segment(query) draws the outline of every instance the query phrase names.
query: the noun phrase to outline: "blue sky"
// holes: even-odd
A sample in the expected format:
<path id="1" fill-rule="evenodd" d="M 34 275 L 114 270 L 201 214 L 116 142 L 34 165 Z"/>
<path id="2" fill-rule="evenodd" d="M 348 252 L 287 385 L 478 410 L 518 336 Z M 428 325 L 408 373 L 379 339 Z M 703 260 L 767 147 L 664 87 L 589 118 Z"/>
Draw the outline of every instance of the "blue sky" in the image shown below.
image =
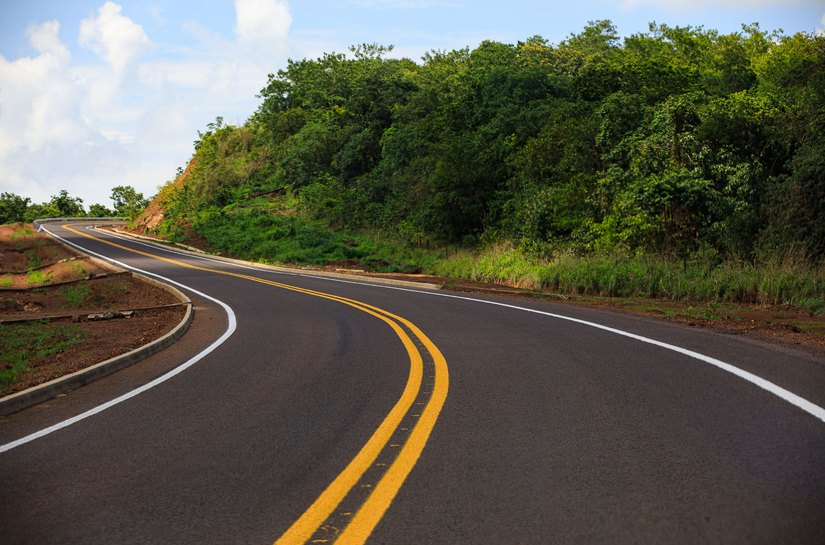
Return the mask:
<path id="1" fill-rule="evenodd" d="M 218 116 L 239 124 L 254 112 L 259 102 L 255 95 L 266 83 L 266 75 L 283 67 L 288 58 L 316 57 L 328 51 L 344 52 L 352 44 L 371 42 L 396 45 L 394 55 L 419 59 L 427 50 L 473 47 L 486 38 L 511 43 L 539 34 L 554 43 L 581 30 L 588 20 L 611 19 L 623 36 L 646 31 L 649 22 L 697 26 L 735 33 L 743 23 L 758 22 L 764 30 L 783 29 L 787 34 L 825 30 L 825 0 L 580 0 L 576 1 L 358 0 L 326 1 L 271 0 L 200 1 L 0 0 L 0 191 L 13 192 L 43 203 L 62 188 L 89 203 L 110 204 L 110 188 L 129 183 L 149 197 L 189 160 L 197 131 Z"/>

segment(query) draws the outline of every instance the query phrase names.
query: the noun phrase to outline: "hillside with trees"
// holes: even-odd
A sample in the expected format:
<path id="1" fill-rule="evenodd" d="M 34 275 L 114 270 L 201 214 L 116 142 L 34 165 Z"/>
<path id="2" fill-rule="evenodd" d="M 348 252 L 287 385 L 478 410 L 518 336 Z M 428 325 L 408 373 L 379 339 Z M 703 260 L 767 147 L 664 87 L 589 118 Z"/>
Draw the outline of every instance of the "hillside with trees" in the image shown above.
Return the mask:
<path id="1" fill-rule="evenodd" d="M 802 34 L 788 36 L 749 24 L 731 35 L 705 29 L 651 24 L 648 32 L 621 39 L 610 21 L 596 21 L 557 45 L 537 36 L 515 44 L 486 41 L 474 49 L 429 52 L 420 62 L 387 57 L 392 48 L 366 44 L 316 59 L 294 60 L 267 80 L 258 110 L 241 126 L 225 125 L 220 117 L 199 135 L 190 166 L 155 197 L 164 217 L 154 232 L 179 241 L 195 236 L 228 253 L 257 260 L 317 263 L 345 261 L 383 270 L 413 270 L 585 292 L 783 302 L 787 298 L 822 300 L 825 236 L 825 37 Z M 694 294 L 693 279 L 711 284 Z"/>

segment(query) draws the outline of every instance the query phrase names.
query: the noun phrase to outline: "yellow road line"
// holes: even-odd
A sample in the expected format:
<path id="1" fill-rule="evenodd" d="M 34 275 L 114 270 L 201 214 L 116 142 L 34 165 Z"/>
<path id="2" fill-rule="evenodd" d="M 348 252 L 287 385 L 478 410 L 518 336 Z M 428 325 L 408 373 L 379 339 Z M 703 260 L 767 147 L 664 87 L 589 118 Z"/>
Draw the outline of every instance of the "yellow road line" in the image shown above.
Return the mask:
<path id="1" fill-rule="evenodd" d="M 436 346 L 414 324 L 402 319 L 403 323 L 422 341 L 433 358 L 435 366 L 435 385 L 430 399 L 400 453 L 367 499 L 336 541 L 336 545 L 361 545 L 366 541 L 388 508 L 418 460 L 434 427 L 447 396 L 449 379 L 446 360 Z"/>
<path id="2" fill-rule="evenodd" d="M 385 513 L 419 458 L 433 429 L 447 397 L 449 379 L 446 360 L 432 341 L 416 326 L 406 319 L 374 306 L 356 300 L 259 278 L 244 274 L 198 266 L 134 249 L 81 232 L 64 225 L 65 229 L 77 234 L 120 249 L 187 268 L 239 278 L 339 302 L 367 313 L 387 323 L 402 341 L 410 359 L 410 373 L 403 393 L 392 409 L 357 455 L 286 532 L 276 541 L 275 545 L 305 544 L 331 514 L 375 461 L 411 407 L 420 390 L 423 374 L 423 363 L 421 355 L 410 338 L 399 323 L 404 325 L 422 342 L 434 361 L 435 369 L 435 382 L 431 397 L 400 452 L 336 542 L 351 545 L 363 544 Z"/>

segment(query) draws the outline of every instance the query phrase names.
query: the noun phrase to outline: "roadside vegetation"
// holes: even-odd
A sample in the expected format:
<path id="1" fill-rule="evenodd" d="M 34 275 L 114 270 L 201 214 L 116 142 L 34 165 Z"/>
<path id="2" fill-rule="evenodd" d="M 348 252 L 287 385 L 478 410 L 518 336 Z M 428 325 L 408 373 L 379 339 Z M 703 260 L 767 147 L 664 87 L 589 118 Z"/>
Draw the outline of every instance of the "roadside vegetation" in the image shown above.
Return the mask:
<path id="1" fill-rule="evenodd" d="M 114 204 L 113 209 L 101 204 L 91 204 L 87 210 L 83 207 L 83 199 L 70 196 L 67 190 L 61 190 L 47 202 L 33 205 L 30 198 L 7 192 L 0 193 L 0 225 L 21 222 L 30 223 L 37 219 L 64 217 L 121 217 L 132 220 L 144 210 L 150 201 L 130 186 L 118 186 L 112 189 L 111 198 Z"/>
<path id="2" fill-rule="evenodd" d="M 0 344 L 4 347 L 0 354 L 0 391 L 15 383 L 20 376 L 31 370 L 32 367 L 74 346 L 81 344 L 85 338 L 83 330 L 77 325 L 42 322 L 30 322 L 15 324 L 0 324 Z"/>
<path id="3" fill-rule="evenodd" d="M 100 362 L 138 347 L 166 333 L 179 323 L 186 311 L 176 298 L 166 291 L 135 278 L 128 271 L 116 271 L 98 262 L 79 255 L 45 234 L 35 232 L 26 223 L 0 225 L 0 397 L 31 387 Z"/>
<path id="4" fill-rule="evenodd" d="M 789 36 L 751 24 L 730 35 L 710 29 L 651 24 L 648 31 L 621 39 L 611 21 L 595 21 L 556 45 L 536 35 L 515 44 L 486 41 L 474 49 L 429 52 L 420 62 L 391 56 L 392 48 L 368 43 L 315 59 L 293 60 L 267 80 L 258 110 L 239 127 L 218 118 L 198 134 L 191 162 L 158 192 L 146 215 L 135 220 L 150 234 L 258 261 L 351 267 L 379 271 L 416 272 L 574 294 L 617 297 L 642 296 L 675 300 L 797 305 L 818 315 L 825 305 L 825 37 L 801 33 Z"/>
<path id="5" fill-rule="evenodd" d="M 657 256 L 563 255 L 550 260 L 528 256 L 513 246 L 500 246 L 479 252 L 465 252 L 451 259 L 440 261 L 435 268 L 436 274 L 456 278 L 464 278 L 480 282 L 491 282 L 535 290 L 547 290 L 560 293 L 609 297 L 637 297 L 660 298 L 679 301 L 703 301 L 771 305 L 793 305 L 807 310 L 812 317 L 825 313 L 825 269 L 811 265 L 804 260 L 789 256 L 784 260 L 758 265 L 733 261 L 718 263 L 699 258 L 686 263 L 667 260 Z"/>

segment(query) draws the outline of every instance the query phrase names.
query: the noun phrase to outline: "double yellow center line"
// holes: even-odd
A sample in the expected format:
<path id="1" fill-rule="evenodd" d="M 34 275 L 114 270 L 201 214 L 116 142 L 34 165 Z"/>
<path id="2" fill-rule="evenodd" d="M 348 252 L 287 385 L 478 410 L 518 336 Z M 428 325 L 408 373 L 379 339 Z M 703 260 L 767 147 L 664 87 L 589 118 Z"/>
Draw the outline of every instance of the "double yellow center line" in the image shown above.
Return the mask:
<path id="1" fill-rule="evenodd" d="M 64 225 L 71 232 L 123 250 L 187 268 L 243 279 L 341 303 L 371 315 L 387 324 L 401 340 L 407 352 L 410 362 L 409 376 L 402 395 L 366 443 L 346 467 L 279 539 L 275 540 L 275 545 L 306 544 L 321 528 L 369 469 L 376 465 L 376 461 L 407 416 L 415 417 L 416 421 L 403 446 L 349 522 L 338 535 L 322 541 L 345 545 L 364 544 L 387 510 L 419 458 L 433 429 L 447 397 L 449 378 L 446 360 L 433 342 L 414 324 L 402 317 L 363 302 L 323 292 L 302 288 L 249 275 L 199 266 L 141 251 L 97 237 Z M 424 361 L 421 353 L 408 332 L 418 339 L 432 361 L 434 369 L 434 379 L 432 392 L 420 415 L 410 415 L 413 404 L 421 392 L 424 370 Z"/>

